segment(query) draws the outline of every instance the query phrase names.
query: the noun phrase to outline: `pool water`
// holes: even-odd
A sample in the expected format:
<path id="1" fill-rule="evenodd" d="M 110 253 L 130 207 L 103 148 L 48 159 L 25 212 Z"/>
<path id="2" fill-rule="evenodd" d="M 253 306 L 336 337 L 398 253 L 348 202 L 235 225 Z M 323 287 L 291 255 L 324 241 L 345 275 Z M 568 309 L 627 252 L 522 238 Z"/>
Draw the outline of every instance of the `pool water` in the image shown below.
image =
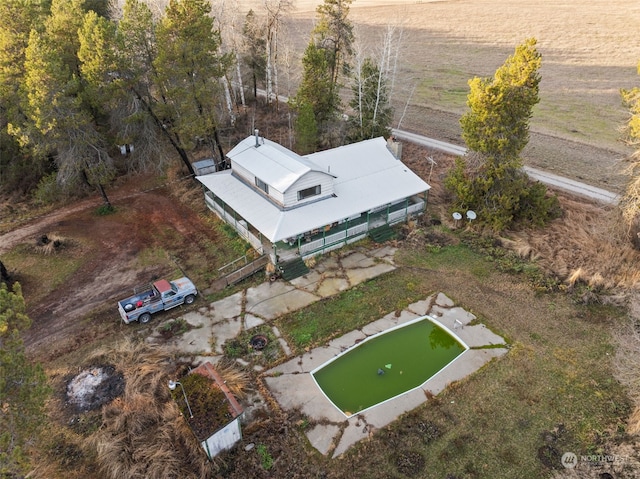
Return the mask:
<path id="1" fill-rule="evenodd" d="M 311 372 L 314 379 L 320 388 L 333 404 L 348 417 L 416 388 L 420 386 L 454 360 L 468 348 L 463 343 L 428 317 L 424 317 L 403 325 L 378 334 L 367 339 Z"/>

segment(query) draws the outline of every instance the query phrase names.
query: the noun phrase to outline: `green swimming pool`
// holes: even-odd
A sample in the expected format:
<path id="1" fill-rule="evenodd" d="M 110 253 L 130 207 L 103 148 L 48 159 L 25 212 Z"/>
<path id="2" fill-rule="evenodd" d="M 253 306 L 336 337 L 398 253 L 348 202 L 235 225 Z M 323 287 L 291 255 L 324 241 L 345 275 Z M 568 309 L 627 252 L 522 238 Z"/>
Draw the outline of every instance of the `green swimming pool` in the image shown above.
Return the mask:
<path id="1" fill-rule="evenodd" d="M 351 416 L 414 389 L 419 387 L 453 361 L 468 348 L 462 341 L 427 316 L 374 335 L 329 361 L 311 372 L 316 383 L 330 401 L 347 416 Z"/>

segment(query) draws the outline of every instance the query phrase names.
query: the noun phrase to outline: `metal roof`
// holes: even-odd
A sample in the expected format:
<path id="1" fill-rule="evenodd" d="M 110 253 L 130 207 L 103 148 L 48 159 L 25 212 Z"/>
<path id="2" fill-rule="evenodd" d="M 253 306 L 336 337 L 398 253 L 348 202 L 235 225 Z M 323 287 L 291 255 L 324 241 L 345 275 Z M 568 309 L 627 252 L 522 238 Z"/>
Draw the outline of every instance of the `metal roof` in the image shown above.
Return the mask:
<path id="1" fill-rule="evenodd" d="M 319 171 L 318 167 L 304 158 L 274 142 L 261 137 L 250 136 L 246 138 L 233 148 L 226 156 L 236 163 L 252 173 L 261 180 L 283 193 L 304 174 L 312 170 Z"/>
<path id="2" fill-rule="evenodd" d="M 334 196 L 287 210 L 282 210 L 233 175 L 231 170 L 196 177 L 199 181 L 232 208 L 273 243 L 302 234 L 306 232 L 406 198 L 427 191 L 431 187 L 388 151 L 384 138 L 380 137 L 309 155 L 305 161 L 313 164 L 321 171 L 329 171 L 334 177 Z"/>

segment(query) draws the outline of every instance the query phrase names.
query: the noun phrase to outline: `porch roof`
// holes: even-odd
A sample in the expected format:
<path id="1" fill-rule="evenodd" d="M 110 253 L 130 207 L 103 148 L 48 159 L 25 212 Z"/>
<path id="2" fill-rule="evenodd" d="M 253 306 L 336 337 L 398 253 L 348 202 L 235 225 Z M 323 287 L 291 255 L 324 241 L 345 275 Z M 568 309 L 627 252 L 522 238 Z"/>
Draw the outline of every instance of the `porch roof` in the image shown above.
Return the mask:
<path id="1" fill-rule="evenodd" d="M 334 175 L 334 196 L 287 210 L 281 209 L 238 179 L 228 170 L 197 177 L 199 181 L 232 208 L 272 243 L 290 238 L 294 238 L 301 234 L 368 211 L 426 191 L 431 187 L 392 155 L 386 146 L 386 141 L 381 137 L 309 155 L 309 160 Z"/>

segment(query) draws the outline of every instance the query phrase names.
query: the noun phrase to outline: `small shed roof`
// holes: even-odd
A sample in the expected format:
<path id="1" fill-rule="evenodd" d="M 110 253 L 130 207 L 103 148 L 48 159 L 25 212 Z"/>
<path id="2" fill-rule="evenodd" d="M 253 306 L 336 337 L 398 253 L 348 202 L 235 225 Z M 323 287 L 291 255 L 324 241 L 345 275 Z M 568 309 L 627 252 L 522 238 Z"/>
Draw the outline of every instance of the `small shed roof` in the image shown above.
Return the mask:
<path id="1" fill-rule="evenodd" d="M 199 181 L 255 227 L 272 243 L 294 237 L 309 231 L 403 199 L 426 191 L 431 187 L 388 151 L 384 138 L 380 137 L 301 157 L 303 161 L 298 168 L 302 169 L 311 164 L 320 171 L 329 172 L 334 178 L 334 196 L 287 210 L 282 210 L 233 175 L 231 170 L 196 177 Z M 236 149 L 246 151 L 248 147 L 245 139 Z M 288 150 L 272 142 L 268 142 L 275 149 Z M 296 170 L 293 166 L 287 171 Z M 296 157 L 290 156 L 291 161 Z"/>

